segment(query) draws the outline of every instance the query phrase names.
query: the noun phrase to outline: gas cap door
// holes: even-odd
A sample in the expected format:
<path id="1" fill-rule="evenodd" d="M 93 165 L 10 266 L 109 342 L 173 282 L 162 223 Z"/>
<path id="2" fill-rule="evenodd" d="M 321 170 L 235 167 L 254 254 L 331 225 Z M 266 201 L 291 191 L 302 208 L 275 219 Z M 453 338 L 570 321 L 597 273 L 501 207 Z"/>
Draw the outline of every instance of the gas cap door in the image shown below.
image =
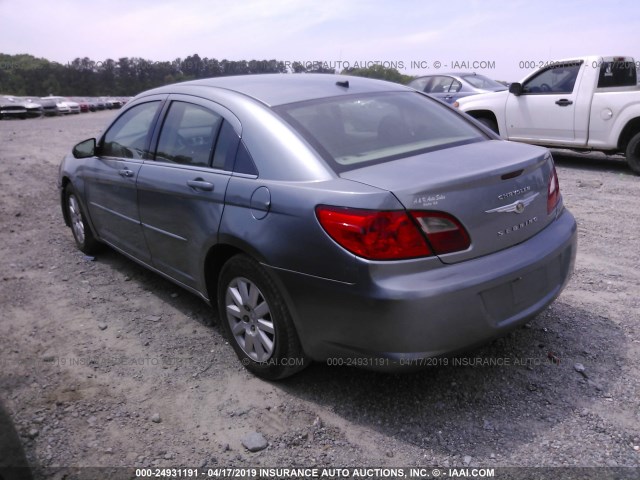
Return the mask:
<path id="1" fill-rule="evenodd" d="M 266 217 L 269 212 L 271 204 L 271 197 L 269 189 L 265 186 L 261 186 L 254 191 L 251 197 L 250 205 L 252 214 L 255 219 L 260 220 Z"/>

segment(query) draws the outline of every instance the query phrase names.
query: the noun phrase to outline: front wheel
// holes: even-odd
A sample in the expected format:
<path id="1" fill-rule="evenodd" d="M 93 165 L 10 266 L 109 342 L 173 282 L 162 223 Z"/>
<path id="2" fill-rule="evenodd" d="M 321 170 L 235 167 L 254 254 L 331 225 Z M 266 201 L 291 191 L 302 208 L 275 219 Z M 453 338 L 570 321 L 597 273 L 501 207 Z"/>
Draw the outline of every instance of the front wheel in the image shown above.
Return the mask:
<path id="1" fill-rule="evenodd" d="M 256 375 L 267 380 L 278 380 L 294 374 L 306 367 L 309 362 L 302 350 L 287 306 L 271 277 L 257 262 L 245 255 L 236 255 L 225 264 L 220 273 L 218 288 L 218 300 L 220 323 L 243 366 Z"/>
<path id="2" fill-rule="evenodd" d="M 92 254 L 97 253 L 101 245 L 95 238 L 83 212 L 77 195 L 71 184 L 68 184 L 65 190 L 65 205 L 76 245 L 80 251 L 86 254 Z"/>
<path id="3" fill-rule="evenodd" d="M 626 152 L 626 160 L 629 166 L 636 175 L 640 175 L 640 133 L 637 133 L 632 137 L 627 146 Z"/>

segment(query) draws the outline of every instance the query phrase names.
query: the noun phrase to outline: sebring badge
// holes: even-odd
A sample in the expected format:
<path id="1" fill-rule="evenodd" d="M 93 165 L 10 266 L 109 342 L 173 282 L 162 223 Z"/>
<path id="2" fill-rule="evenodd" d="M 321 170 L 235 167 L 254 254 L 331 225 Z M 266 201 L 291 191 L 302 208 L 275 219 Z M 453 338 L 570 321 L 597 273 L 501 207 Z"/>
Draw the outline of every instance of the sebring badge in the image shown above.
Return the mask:
<path id="1" fill-rule="evenodd" d="M 493 209 L 485 211 L 485 213 L 515 213 L 519 214 L 523 213 L 526 207 L 533 202 L 533 201 L 540 193 L 536 193 L 525 199 L 518 200 L 510 204 L 506 205 Z"/>

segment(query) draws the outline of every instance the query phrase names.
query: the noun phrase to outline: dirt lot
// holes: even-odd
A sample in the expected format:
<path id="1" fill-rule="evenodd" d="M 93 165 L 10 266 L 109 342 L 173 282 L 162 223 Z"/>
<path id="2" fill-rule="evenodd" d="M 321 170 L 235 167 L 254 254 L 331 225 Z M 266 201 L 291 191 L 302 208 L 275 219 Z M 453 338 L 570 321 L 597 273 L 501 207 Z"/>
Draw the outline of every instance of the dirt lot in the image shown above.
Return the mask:
<path id="1" fill-rule="evenodd" d="M 110 250 L 93 259 L 76 251 L 70 230 L 63 225 L 56 186 L 57 167 L 65 151 L 78 141 L 98 134 L 115 113 L 105 112 L 67 117 L 0 122 L 0 432 L 0 463 L 30 464 L 37 478 L 63 478 L 66 467 L 145 466 L 244 467 L 477 466 L 583 466 L 636 467 L 625 471 L 633 479 L 640 474 L 640 178 L 631 174 L 622 158 L 555 154 L 564 202 L 578 219 L 580 245 L 574 277 L 560 298 L 526 327 L 467 355 L 465 364 L 436 366 L 416 373 L 395 376 L 316 363 L 297 376 L 281 383 L 266 383 L 245 372 L 223 338 L 212 310 L 197 298 Z M 264 435 L 269 447 L 253 454 L 242 445 L 242 439 L 252 431 Z M 501 360 L 502 366 L 481 365 L 475 358 Z"/>

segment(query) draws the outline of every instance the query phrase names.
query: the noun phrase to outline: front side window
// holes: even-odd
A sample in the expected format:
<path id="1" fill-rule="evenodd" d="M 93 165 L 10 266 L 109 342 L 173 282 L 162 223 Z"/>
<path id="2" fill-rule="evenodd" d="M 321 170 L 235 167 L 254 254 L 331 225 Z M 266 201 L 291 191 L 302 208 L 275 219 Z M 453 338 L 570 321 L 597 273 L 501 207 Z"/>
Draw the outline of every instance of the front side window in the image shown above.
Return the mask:
<path id="1" fill-rule="evenodd" d="M 274 109 L 297 130 L 328 162 L 338 172 L 361 167 L 367 164 L 378 163 L 463 144 L 485 140 L 486 136 L 478 129 L 444 105 L 416 92 L 389 92 L 385 93 L 347 95 L 284 105 Z"/>
<path id="2" fill-rule="evenodd" d="M 574 62 L 576 63 L 559 64 L 548 68 L 529 80 L 523 84 L 523 94 L 569 94 L 573 92 L 574 87 L 582 62 Z"/>
<path id="3" fill-rule="evenodd" d="M 149 153 L 146 149 L 152 124 L 160 104 L 158 100 L 137 105 L 128 110 L 118 118 L 105 134 L 102 140 L 100 153 L 102 156 L 139 159 L 149 158 Z"/>
<path id="4" fill-rule="evenodd" d="M 197 166 L 209 166 L 216 139 L 223 119 L 219 114 L 201 106 L 179 101 L 173 101 L 170 107 L 161 130 L 155 160 Z"/>

